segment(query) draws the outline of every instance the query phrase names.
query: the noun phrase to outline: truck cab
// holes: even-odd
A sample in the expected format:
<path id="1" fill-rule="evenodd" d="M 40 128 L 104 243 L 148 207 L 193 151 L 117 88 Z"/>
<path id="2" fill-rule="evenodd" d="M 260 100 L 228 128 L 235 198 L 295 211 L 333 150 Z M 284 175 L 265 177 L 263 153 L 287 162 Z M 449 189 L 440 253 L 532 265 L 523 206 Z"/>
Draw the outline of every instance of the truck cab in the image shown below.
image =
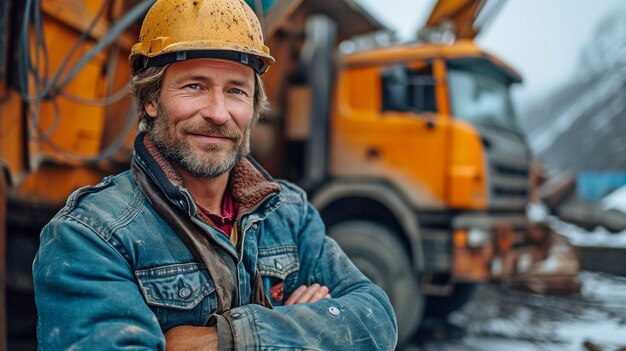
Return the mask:
<path id="1" fill-rule="evenodd" d="M 522 81 L 518 73 L 497 58 L 482 51 L 469 40 L 451 44 L 413 44 L 368 50 L 343 57 L 338 65 L 328 129 L 329 140 L 328 167 L 325 180 L 310 189 L 314 204 L 319 208 L 332 236 L 338 241 L 363 272 L 386 289 L 396 307 L 402 340 L 415 328 L 423 313 L 442 316 L 462 306 L 469 298 L 476 283 L 491 280 L 503 280 L 524 272 L 546 255 L 547 232 L 528 221 L 525 213 L 530 197 L 530 174 L 531 156 L 526 141 L 517 127 L 509 87 Z"/>

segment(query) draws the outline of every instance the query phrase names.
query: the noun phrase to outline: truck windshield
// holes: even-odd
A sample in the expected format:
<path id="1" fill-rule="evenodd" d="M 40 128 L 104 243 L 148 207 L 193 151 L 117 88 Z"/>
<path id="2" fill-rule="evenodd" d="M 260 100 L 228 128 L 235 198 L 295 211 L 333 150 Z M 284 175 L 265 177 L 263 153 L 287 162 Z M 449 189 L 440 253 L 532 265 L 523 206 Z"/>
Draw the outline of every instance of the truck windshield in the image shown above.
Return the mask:
<path id="1" fill-rule="evenodd" d="M 473 66 L 448 66 L 448 81 L 452 110 L 454 116 L 475 124 L 503 128 L 513 132 L 517 131 L 517 127 L 509 91 L 510 84 L 506 78 L 494 72 L 487 72 L 485 65 Z"/>

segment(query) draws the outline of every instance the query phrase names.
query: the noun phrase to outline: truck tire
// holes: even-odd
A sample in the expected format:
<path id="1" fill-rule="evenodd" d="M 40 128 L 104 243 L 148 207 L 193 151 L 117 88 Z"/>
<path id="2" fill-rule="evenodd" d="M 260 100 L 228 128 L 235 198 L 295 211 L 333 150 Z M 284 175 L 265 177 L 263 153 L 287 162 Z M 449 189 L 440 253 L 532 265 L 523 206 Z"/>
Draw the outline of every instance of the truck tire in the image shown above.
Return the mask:
<path id="1" fill-rule="evenodd" d="M 474 295 L 476 284 L 472 283 L 459 283 L 454 286 L 452 294 L 448 296 L 429 296 L 427 299 L 426 307 L 424 312 L 426 316 L 436 318 L 445 318 L 451 313 L 462 308 L 472 297 Z"/>
<path id="2" fill-rule="evenodd" d="M 340 223 L 332 226 L 329 231 L 329 235 L 336 240 L 352 261 L 363 273 L 386 292 L 389 297 L 395 311 L 398 323 L 398 345 L 402 344 L 413 335 L 421 320 L 424 307 L 424 299 L 417 276 L 413 271 L 413 266 L 407 251 L 398 238 L 388 227 L 372 222 L 355 220 Z"/>

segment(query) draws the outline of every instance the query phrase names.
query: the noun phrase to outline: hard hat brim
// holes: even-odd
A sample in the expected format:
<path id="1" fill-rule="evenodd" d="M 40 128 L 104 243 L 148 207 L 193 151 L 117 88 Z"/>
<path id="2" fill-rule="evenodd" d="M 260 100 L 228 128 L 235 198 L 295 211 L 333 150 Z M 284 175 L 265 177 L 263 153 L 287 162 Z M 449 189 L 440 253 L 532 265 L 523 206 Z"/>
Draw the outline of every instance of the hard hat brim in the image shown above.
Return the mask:
<path id="1" fill-rule="evenodd" d="M 229 60 L 246 65 L 252 68 L 257 74 L 262 75 L 268 70 L 269 66 L 275 62 L 271 56 L 262 58 L 257 55 L 244 52 L 227 50 L 186 50 L 182 51 L 177 51 L 156 55 L 151 57 L 149 56 L 138 55 L 131 58 L 133 74 L 149 67 L 161 67 L 176 62 L 193 59 L 208 58 Z"/>

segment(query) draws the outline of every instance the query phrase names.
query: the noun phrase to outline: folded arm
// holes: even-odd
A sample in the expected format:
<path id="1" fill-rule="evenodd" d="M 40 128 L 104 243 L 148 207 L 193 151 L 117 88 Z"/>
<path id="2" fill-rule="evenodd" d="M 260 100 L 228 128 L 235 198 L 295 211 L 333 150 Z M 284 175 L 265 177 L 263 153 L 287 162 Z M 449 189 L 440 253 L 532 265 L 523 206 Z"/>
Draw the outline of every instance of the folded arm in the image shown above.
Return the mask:
<path id="1" fill-rule="evenodd" d="M 300 269 L 298 273 L 298 284 L 310 286 L 316 283 L 328 287 L 331 298 L 309 303 L 280 306 L 270 309 L 253 304 L 235 308 L 221 315 L 215 315 L 220 345 L 228 348 L 243 349 L 265 347 L 279 347 L 302 349 L 339 349 L 394 350 L 397 340 L 397 326 L 394 312 L 386 294 L 362 274 L 352 263 L 347 256 L 333 240 L 325 235 L 325 228 L 318 213 L 311 205 L 304 201 L 298 232 L 297 240 Z"/>
<path id="2" fill-rule="evenodd" d="M 253 304 L 238 307 L 212 317 L 217 329 L 217 337 L 214 328 L 182 326 L 174 329 L 188 330 L 187 339 L 192 339 L 193 332 L 198 334 L 196 346 L 201 346 L 202 335 L 210 328 L 212 337 L 218 339 L 220 349 L 253 349 L 266 348 L 311 349 L 394 350 L 397 340 L 397 326 L 392 307 L 385 293 L 362 274 L 333 240 L 324 235 L 324 226 L 316 211 L 308 205 L 303 214 L 297 239 L 300 264 L 296 286 L 301 286 L 286 297 L 285 305 L 270 309 Z M 177 343 L 176 336 L 166 334 L 168 347 Z"/>
<path id="3" fill-rule="evenodd" d="M 173 328 L 165 333 L 166 343 L 168 351 L 190 351 L 194 350 L 213 351 L 218 351 L 218 338 L 216 328 L 212 327 L 201 327 L 184 325 Z M 292 293 L 285 303 L 285 305 L 291 305 L 316 302 L 325 298 L 330 298 L 329 289 L 318 284 L 314 284 L 311 286 L 302 285 Z"/>

